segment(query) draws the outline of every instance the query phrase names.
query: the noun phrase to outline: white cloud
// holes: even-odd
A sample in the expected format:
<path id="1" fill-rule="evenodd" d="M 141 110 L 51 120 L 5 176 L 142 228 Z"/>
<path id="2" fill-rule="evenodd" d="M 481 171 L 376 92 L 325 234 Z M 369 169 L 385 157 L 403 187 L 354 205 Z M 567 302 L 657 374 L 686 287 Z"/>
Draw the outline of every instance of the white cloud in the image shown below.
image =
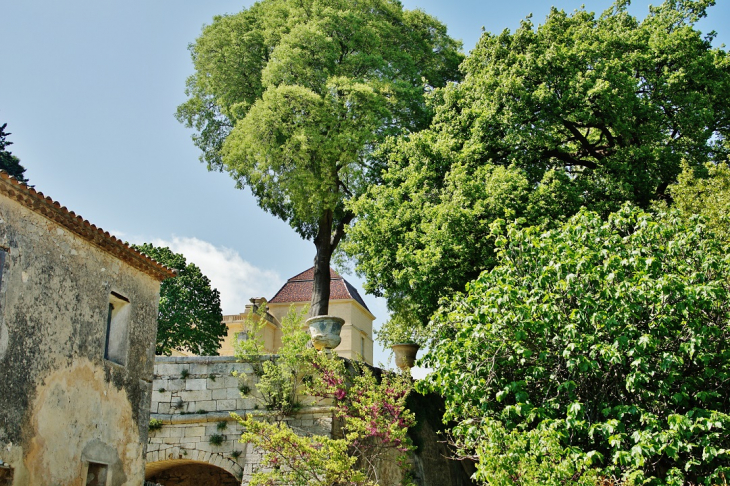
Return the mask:
<path id="1" fill-rule="evenodd" d="M 174 252 L 183 254 L 189 263 L 195 263 L 211 281 L 211 285 L 220 292 L 222 310 L 224 314 L 234 314 L 243 312 L 251 297 L 262 297 L 271 298 L 274 294 L 283 284 L 283 280 L 276 272 L 256 267 L 242 258 L 236 250 L 224 247 L 218 247 L 208 242 L 192 237 L 179 237 L 173 236 L 172 240 L 153 239 L 152 243 L 156 246 L 167 246 Z"/>

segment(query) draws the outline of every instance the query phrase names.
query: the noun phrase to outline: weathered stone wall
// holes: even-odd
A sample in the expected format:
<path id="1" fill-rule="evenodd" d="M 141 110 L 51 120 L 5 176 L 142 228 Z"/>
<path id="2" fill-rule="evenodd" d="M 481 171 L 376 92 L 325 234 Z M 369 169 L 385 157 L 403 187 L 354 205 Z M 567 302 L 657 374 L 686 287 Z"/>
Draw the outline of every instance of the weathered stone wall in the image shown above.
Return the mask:
<path id="1" fill-rule="evenodd" d="M 244 397 L 239 389 L 241 385 L 255 379 L 251 365 L 247 363 L 238 363 L 234 357 L 158 357 L 155 364 L 152 397 L 153 408 L 151 413 L 165 415 L 172 414 L 176 415 L 194 413 L 200 411 L 211 412 L 222 411 L 253 410 L 257 403 L 253 396 Z M 241 374 L 241 378 L 233 376 L 233 372 Z"/>
<path id="2" fill-rule="evenodd" d="M 95 245 L 9 198 L 0 195 L 0 246 L 6 250 L 0 285 L 0 358 L 0 461 L 11 466 L 14 485 L 84 484 L 89 461 L 108 465 L 109 485 L 139 485 L 143 476 L 154 354 L 159 285 L 157 280 L 131 267 Z M 129 299 L 130 312 L 125 367 L 104 359 L 109 297 L 113 290 Z"/>
<path id="3" fill-rule="evenodd" d="M 229 472 L 245 484 L 249 476 L 261 462 L 261 453 L 250 445 L 238 442 L 242 433 L 241 427 L 231 413 L 267 416 L 255 388 L 257 378 L 250 363 L 237 363 L 234 357 L 157 357 L 152 396 L 152 418 L 164 423 L 159 430 L 151 431 L 148 438 L 146 479 L 157 481 L 166 486 L 178 483 L 160 475 L 164 471 L 192 461 L 200 464 L 211 465 Z M 294 428 L 306 433 L 331 436 L 332 430 L 332 414 L 329 406 L 307 406 L 293 416 L 280 418 Z M 200 474 L 206 474 L 206 468 L 192 466 L 184 470 L 190 472 L 200 469 Z M 187 477 L 176 472 L 176 481 L 188 481 Z M 212 436 L 221 436 L 219 445 L 211 442 Z M 248 387 L 248 393 L 243 397 L 241 390 L 244 384 Z"/>

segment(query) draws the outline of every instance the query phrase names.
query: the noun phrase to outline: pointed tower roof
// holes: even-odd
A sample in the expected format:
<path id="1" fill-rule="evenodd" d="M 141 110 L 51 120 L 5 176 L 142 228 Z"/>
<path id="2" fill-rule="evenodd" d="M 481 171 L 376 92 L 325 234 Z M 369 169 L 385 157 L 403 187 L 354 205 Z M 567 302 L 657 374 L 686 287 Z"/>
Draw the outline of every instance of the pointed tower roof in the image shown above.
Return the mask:
<path id="1" fill-rule="evenodd" d="M 285 285 L 277 292 L 273 298 L 268 301 L 270 303 L 283 303 L 310 302 L 313 289 L 314 271 L 314 267 L 312 267 L 289 279 Z M 334 270 L 330 267 L 330 301 L 335 300 L 347 300 L 352 299 L 359 303 L 365 310 L 370 311 L 362 298 L 356 288 L 348 282 Z"/>

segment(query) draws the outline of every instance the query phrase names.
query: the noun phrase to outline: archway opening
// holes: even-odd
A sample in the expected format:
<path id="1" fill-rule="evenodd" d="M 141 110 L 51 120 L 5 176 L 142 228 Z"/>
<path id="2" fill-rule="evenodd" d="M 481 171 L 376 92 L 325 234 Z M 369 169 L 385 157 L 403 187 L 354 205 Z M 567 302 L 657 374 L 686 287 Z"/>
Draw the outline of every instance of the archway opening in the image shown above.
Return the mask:
<path id="1" fill-rule="evenodd" d="M 145 475 L 145 480 L 150 483 L 157 484 L 164 486 L 197 486 L 201 485 L 220 486 L 240 486 L 241 481 L 224 469 L 208 463 L 188 460 L 168 460 L 152 463 L 147 465 Z"/>

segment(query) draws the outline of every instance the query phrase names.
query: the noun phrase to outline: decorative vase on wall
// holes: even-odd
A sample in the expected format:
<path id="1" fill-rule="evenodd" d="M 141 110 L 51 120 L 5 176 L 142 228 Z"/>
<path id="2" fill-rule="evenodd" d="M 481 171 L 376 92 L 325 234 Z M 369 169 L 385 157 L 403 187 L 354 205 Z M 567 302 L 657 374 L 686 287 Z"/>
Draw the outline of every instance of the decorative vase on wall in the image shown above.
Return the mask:
<path id="1" fill-rule="evenodd" d="M 345 321 L 339 317 L 327 315 L 322 315 L 309 318 L 305 321 L 308 326 L 313 346 L 318 350 L 327 349 L 334 349 L 340 344 L 341 340 L 340 333 Z"/>
<path id="2" fill-rule="evenodd" d="M 406 371 L 410 370 L 415 364 L 417 353 L 420 347 L 418 344 L 410 343 L 400 343 L 391 346 L 391 348 L 394 352 L 395 356 L 395 363 L 401 370 Z"/>

